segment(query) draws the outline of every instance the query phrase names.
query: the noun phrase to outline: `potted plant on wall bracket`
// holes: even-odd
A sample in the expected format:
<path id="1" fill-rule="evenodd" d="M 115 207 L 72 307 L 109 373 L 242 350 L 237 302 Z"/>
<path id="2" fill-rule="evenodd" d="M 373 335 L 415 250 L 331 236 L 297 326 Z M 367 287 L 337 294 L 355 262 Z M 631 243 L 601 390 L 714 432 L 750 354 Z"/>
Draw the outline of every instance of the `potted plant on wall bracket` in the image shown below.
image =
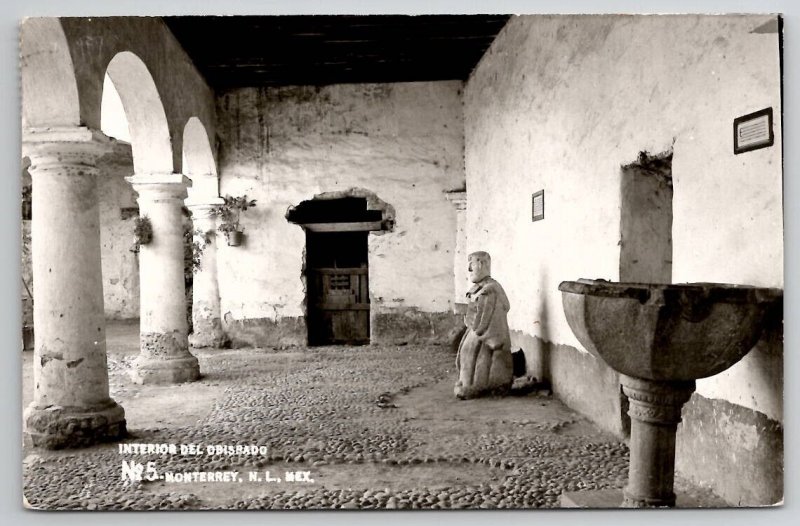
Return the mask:
<path id="1" fill-rule="evenodd" d="M 234 197 L 225 195 L 223 204 L 218 206 L 216 211 L 220 221 L 217 231 L 224 232 L 228 246 L 240 246 L 243 238 L 243 229 L 239 223 L 241 212 L 255 206 L 256 200 L 248 200 L 246 195 Z"/>
<path id="2" fill-rule="evenodd" d="M 134 225 L 134 244 L 130 251 L 138 254 L 141 245 L 147 245 L 152 241 L 153 235 L 152 223 L 146 215 L 136 217 Z"/>

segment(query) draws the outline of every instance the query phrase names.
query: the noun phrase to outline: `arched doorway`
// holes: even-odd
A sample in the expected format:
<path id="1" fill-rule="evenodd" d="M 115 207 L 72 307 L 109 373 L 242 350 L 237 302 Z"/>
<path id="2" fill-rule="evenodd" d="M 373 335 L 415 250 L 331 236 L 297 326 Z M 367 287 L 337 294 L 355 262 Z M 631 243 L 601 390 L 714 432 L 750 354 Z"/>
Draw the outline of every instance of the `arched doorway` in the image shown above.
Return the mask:
<path id="1" fill-rule="evenodd" d="M 286 216 L 289 221 L 301 225 L 306 233 L 306 245 L 304 274 L 306 281 L 306 316 L 309 346 L 337 344 L 355 345 L 368 344 L 370 340 L 370 315 L 368 237 L 370 232 L 392 229 L 393 223 L 393 212 L 390 207 L 370 194 L 363 192 L 349 192 L 323 195 L 290 209 Z"/>

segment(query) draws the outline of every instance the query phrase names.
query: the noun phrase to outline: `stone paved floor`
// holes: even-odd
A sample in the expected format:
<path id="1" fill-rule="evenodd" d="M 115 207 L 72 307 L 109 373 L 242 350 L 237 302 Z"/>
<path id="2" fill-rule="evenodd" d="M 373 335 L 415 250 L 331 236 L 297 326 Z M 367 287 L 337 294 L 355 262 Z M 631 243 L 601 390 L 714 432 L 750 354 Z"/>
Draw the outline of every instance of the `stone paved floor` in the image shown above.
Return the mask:
<path id="1" fill-rule="evenodd" d="M 24 494 L 31 507 L 47 509 L 250 509 L 341 508 L 345 509 L 406 508 L 556 508 L 562 491 L 623 487 L 627 474 L 628 449 L 625 444 L 600 431 L 551 397 L 534 393 L 500 399 L 458 401 L 451 396 L 454 373 L 453 356 L 447 347 L 427 346 L 273 349 L 196 350 L 204 376 L 199 382 L 177 386 L 134 386 L 125 374 L 138 351 L 137 324 L 115 323 L 108 328 L 109 365 L 112 396 L 125 408 L 130 436 L 125 442 L 215 445 L 250 444 L 268 446 L 268 456 L 232 455 L 121 455 L 115 443 L 85 449 L 52 452 L 29 448 L 24 451 Z M 242 482 L 123 482 L 122 460 L 151 461 L 157 472 L 238 471 Z M 711 493 L 678 481 L 682 490 L 692 492 L 703 506 L 725 505 Z M 273 478 L 285 478 L 285 471 L 308 471 L 313 482 L 269 482 L 263 479 L 267 470 Z M 32 398 L 32 355 L 24 356 L 24 404 Z M 261 481 L 249 481 L 249 471 L 259 474 Z"/>

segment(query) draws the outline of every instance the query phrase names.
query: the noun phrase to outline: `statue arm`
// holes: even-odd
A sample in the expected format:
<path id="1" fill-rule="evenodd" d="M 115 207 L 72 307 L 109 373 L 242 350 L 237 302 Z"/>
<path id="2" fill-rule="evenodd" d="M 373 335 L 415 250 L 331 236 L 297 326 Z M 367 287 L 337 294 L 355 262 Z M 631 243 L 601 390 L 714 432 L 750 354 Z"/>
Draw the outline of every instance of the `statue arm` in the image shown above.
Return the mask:
<path id="1" fill-rule="evenodd" d="M 478 309 L 478 314 L 475 325 L 474 331 L 478 337 L 482 337 L 490 327 L 492 322 L 497 298 L 494 292 L 486 293 L 477 301 L 481 302 Z"/>

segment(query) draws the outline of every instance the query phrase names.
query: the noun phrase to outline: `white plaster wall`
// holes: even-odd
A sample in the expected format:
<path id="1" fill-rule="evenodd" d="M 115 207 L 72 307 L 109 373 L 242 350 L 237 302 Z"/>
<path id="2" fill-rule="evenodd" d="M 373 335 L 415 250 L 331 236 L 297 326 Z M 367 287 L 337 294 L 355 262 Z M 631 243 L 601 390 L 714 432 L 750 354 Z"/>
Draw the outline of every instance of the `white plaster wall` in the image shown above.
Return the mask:
<path id="1" fill-rule="evenodd" d="M 101 233 L 101 255 L 105 316 L 114 319 L 130 319 L 139 317 L 139 268 L 137 254 L 129 252 L 133 243 L 134 217 L 125 220 L 121 219 L 121 208 L 136 207 L 136 195 L 131 186 L 124 178 L 133 174 L 133 167 L 130 144 L 115 141 L 114 150 L 99 160 L 98 192 Z"/>
<path id="2" fill-rule="evenodd" d="M 466 304 L 467 300 L 466 295 L 472 284 L 469 280 L 468 261 L 468 253 L 466 249 L 466 209 L 457 210 L 456 248 L 454 262 L 454 302 L 458 304 Z"/>
<path id="3" fill-rule="evenodd" d="M 470 78 L 465 89 L 465 156 L 469 203 L 467 213 L 468 251 L 487 250 L 493 255 L 493 274 L 506 287 L 512 306 L 508 317 L 511 327 L 553 342 L 580 347 L 564 319 L 558 283 L 583 277 L 618 280 L 619 247 L 620 166 L 633 161 L 642 149 L 657 154 L 674 146 L 673 281 L 717 281 L 782 287 L 781 120 L 775 118 L 775 147 L 733 156 L 732 122 L 735 117 L 769 106 L 780 116 L 778 35 L 752 31 L 771 19 L 765 16 L 688 17 L 534 16 L 513 18 L 499 35 Z M 698 383 L 699 394 L 726 399 L 780 417 L 774 384 L 765 389 L 765 370 L 746 359 L 735 372 Z M 545 220 L 531 223 L 531 193 L 545 189 Z"/>
<path id="4" fill-rule="evenodd" d="M 396 209 L 395 231 L 369 237 L 370 292 L 373 308 L 410 307 L 429 312 L 446 312 L 452 309 L 453 291 L 452 269 L 456 235 L 456 212 L 443 193 L 464 185 L 462 82 L 437 82 L 370 85 L 338 85 L 321 88 L 243 89 L 225 93 L 218 98 L 218 121 L 221 144 L 220 161 L 220 193 L 257 198 L 257 207 L 242 214 L 247 246 L 235 248 L 219 243 L 218 261 L 222 313 L 238 319 L 303 316 L 305 295 L 301 275 L 305 237 L 303 230 L 284 219 L 288 208 L 321 193 L 358 188 L 368 189 Z"/>

